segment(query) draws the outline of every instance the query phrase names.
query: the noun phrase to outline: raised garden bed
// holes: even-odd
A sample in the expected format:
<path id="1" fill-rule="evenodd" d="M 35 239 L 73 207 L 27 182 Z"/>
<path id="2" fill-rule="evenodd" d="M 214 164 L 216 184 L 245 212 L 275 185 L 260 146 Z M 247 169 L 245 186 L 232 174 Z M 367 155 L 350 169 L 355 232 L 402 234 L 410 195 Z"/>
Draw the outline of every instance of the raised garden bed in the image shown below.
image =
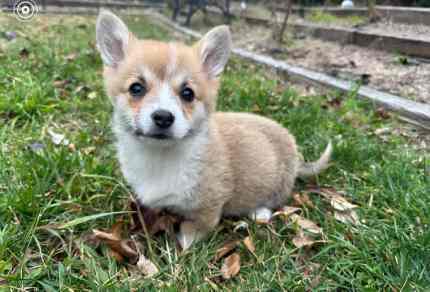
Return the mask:
<path id="1" fill-rule="evenodd" d="M 430 58 L 430 27 L 426 26 L 409 26 L 383 22 L 378 24 L 358 25 L 358 28 L 348 25 L 341 26 L 337 24 L 317 24 L 295 18 L 289 24 L 295 31 L 303 33 L 310 36 L 324 40 L 338 42 L 342 44 L 350 44 L 377 49 L 384 50 L 395 53 L 399 53 L 424 58 Z M 270 19 L 265 17 L 258 17 L 246 15 L 240 16 L 249 23 L 266 26 L 270 23 Z M 214 9 L 210 13 L 217 13 Z"/>
<path id="2" fill-rule="evenodd" d="M 430 8 L 405 7 L 383 6 L 376 6 L 376 11 L 383 17 L 387 19 L 392 22 L 408 24 L 413 24 L 430 25 Z M 313 13 L 316 11 L 322 11 L 329 14 L 341 17 L 354 16 L 360 16 L 364 17 L 368 15 L 368 9 L 365 7 L 343 8 L 339 7 L 320 7 L 304 8 L 294 7 L 293 10 L 294 13 L 303 13 L 308 14 Z M 284 7 L 279 7 L 277 10 L 284 11 Z"/>

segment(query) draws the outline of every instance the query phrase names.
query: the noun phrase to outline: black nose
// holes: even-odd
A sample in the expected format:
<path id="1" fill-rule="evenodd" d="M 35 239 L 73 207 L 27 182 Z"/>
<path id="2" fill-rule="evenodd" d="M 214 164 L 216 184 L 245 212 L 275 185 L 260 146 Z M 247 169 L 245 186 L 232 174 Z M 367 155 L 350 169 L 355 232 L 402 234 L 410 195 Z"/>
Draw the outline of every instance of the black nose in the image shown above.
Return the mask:
<path id="1" fill-rule="evenodd" d="M 171 112 L 164 110 L 158 110 L 154 112 L 153 112 L 151 116 L 154 122 L 159 128 L 166 129 L 170 127 L 173 123 L 175 119 L 175 118 Z"/>

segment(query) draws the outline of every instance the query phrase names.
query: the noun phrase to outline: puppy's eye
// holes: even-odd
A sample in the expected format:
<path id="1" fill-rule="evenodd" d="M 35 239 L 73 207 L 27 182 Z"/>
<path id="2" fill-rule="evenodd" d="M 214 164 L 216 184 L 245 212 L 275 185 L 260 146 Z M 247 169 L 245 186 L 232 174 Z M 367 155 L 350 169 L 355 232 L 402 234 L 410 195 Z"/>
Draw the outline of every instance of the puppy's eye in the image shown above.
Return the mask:
<path id="1" fill-rule="evenodd" d="M 194 100 L 195 96 L 194 92 L 191 88 L 187 87 L 185 87 L 181 90 L 180 95 L 180 97 L 184 100 L 188 102 L 192 102 Z"/>
<path id="2" fill-rule="evenodd" d="M 140 97 L 144 96 L 146 92 L 146 88 L 141 83 L 135 82 L 136 83 L 132 83 L 129 88 L 129 93 L 134 97 Z"/>

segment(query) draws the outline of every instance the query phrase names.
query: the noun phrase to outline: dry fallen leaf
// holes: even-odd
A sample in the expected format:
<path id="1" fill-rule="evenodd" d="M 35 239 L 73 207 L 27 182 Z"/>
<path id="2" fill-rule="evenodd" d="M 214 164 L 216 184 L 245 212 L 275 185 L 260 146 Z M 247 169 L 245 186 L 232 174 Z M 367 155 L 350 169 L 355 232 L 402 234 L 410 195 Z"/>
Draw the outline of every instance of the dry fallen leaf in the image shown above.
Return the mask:
<path id="1" fill-rule="evenodd" d="M 312 246 L 316 241 L 314 240 L 310 237 L 304 234 L 304 233 L 301 229 L 296 236 L 292 239 L 292 242 L 297 248 L 306 247 Z"/>
<path id="2" fill-rule="evenodd" d="M 343 211 L 334 211 L 334 215 L 335 219 L 343 223 L 348 224 L 359 225 L 360 223 L 358 215 L 355 211 L 356 210 L 348 210 L 348 211 L 341 212 Z"/>
<path id="3" fill-rule="evenodd" d="M 310 199 L 308 194 L 307 193 L 299 194 L 301 193 L 297 193 L 293 194 L 294 205 L 297 206 L 307 206 L 313 208 L 314 208 L 314 204 L 313 203 Z"/>
<path id="4" fill-rule="evenodd" d="M 286 206 L 285 206 L 280 209 L 280 210 L 275 212 L 272 216 L 272 218 L 274 217 L 281 216 L 285 218 L 287 218 L 293 214 L 301 211 L 301 209 L 296 207 Z"/>
<path id="5" fill-rule="evenodd" d="M 0 278 L 0 285 L 7 285 L 8 281 L 7 283 L 7 280 L 1 277 Z"/>
<path id="6" fill-rule="evenodd" d="M 316 288 L 319 284 L 321 279 L 321 275 L 319 272 L 321 268 L 321 265 L 316 263 L 311 262 L 307 262 L 304 267 L 303 274 L 304 278 L 310 280 L 309 287 L 310 289 L 306 290 L 309 291 L 313 291 L 312 289 Z"/>
<path id="7" fill-rule="evenodd" d="M 236 241 L 232 241 L 228 242 L 216 251 L 214 259 L 215 262 L 222 258 L 233 250 L 238 246 L 239 242 L 238 240 L 234 240 Z"/>
<path id="8" fill-rule="evenodd" d="M 300 228 L 305 230 L 311 233 L 319 235 L 323 233 L 322 228 L 320 227 L 315 223 L 296 214 L 292 214 L 290 218 L 293 223 L 297 224 Z"/>
<path id="9" fill-rule="evenodd" d="M 254 244 L 250 236 L 247 236 L 243 241 L 244 244 L 249 251 L 254 255 L 255 255 L 255 251 L 256 249 Z"/>
<path id="10" fill-rule="evenodd" d="M 354 209 L 358 208 L 358 205 L 353 204 L 346 200 L 342 194 L 342 193 L 329 188 L 323 188 L 321 189 L 317 189 L 311 190 L 312 192 L 320 195 L 329 201 L 334 210 L 334 215 L 335 219 L 343 223 L 356 225 L 360 224 L 358 215 Z"/>
<path id="11" fill-rule="evenodd" d="M 70 81 L 66 79 L 64 80 L 56 80 L 53 82 L 53 86 L 56 88 L 64 88 L 69 82 Z"/>
<path id="12" fill-rule="evenodd" d="M 358 206 L 349 202 L 344 198 L 339 196 L 340 197 L 333 197 L 330 202 L 333 208 L 339 211 L 345 211 L 350 210 L 354 208 L 357 208 Z"/>
<path id="13" fill-rule="evenodd" d="M 166 214 L 157 218 L 153 225 L 149 226 L 148 230 L 149 234 L 154 235 L 160 232 L 165 232 L 170 235 L 174 233 L 174 224 L 178 222 L 178 218 L 168 214 Z"/>
<path id="14" fill-rule="evenodd" d="M 139 257 L 137 264 L 137 267 L 142 274 L 146 276 L 144 277 L 151 277 L 158 273 L 159 271 L 155 264 L 144 256 L 142 253 Z"/>
<path id="15" fill-rule="evenodd" d="M 130 261 L 135 262 L 138 256 L 135 245 L 134 245 L 133 241 L 124 239 L 122 237 L 122 230 L 123 222 L 119 221 L 113 225 L 110 232 L 101 231 L 96 229 L 93 230 L 95 237 L 108 245 L 112 252 L 112 255 L 120 262 L 124 261 L 125 258 L 128 258 Z"/>
<path id="16" fill-rule="evenodd" d="M 329 201 L 331 205 L 335 210 L 342 211 L 350 210 L 359 207 L 356 205 L 351 203 L 345 199 L 341 192 L 336 191 L 332 189 L 327 188 L 323 188 L 321 189 L 317 189 L 311 190 L 312 192 L 320 195 Z"/>
<path id="17" fill-rule="evenodd" d="M 374 134 L 378 136 L 391 133 L 392 131 L 392 129 L 387 127 L 383 127 L 385 128 L 379 128 L 374 131 Z"/>
<path id="18" fill-rule="evenodd" d="M 223 264 L 221 268 L 222 277 L 225 279 L 229 279 L 235 276 L 239 273 L 240 269 L 240 257 L 238 253 L 233 253 L 225 259 Z"/>
<path id="19" fill-rule="evenodd" d="M 75 144 L 72 143 L 68 145 L 69 150 L 73 152 L 77 151 L 76 150 L 76 148 Z"/>
<path id="20" fill-rule="evenodd" d="M 67 55 L 66 54 L 65 59 L 67 61 L 72 61 L 76 59 L 78 55 L 77 53 L 71 53 Z"/>
<path id="21" fill-rule="evenodd" d="M 149 234 L 154 235 L 160 232 L 165 232 L 171 235 L 174 233 L 174 225 L 178 223 L 182 220 L 179 216 L 175 216 L 169 213 L 163 212 L 158 209 L 152 209 L 145 207 L 141 206 L 137 207 L 135 203 L 131 201 L 129 205 L 131 210 L 135 211 L 132 216 L 132 224 L 131 231 L 134 232 L 142 231 L 142 221 L 143 221 Z M 141 216 L 142 220 L 139 218 Z"/>

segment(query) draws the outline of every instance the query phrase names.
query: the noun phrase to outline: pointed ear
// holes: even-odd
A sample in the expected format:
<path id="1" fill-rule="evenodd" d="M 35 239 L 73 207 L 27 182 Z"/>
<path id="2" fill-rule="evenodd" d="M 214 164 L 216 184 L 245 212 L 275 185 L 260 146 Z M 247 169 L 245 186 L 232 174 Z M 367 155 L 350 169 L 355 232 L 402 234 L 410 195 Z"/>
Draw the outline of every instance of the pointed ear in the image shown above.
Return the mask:
<path id="1" fill-rule="evenodd" d="M 106 66 L 115 67 L 124 59 L 127 46 L 129 45 L 130 35 L 127 27 L 122 20 L 109 11 L 105 10 L 102 10 L 98 17 L 96 25 L 96 37 L 97 47 L 101 55 L 103 62 Z"/>
<path id="2" fill-rule="evenodd" d="M 203 68 L 207 73 L 210 79 L 218 77 L 222 72 L 229 58 L 232 46 L 231 35 L 228 26 L 223 25 L 214 28 L 210 31 L 199 41 L 198 46 L 200 52 L 200 56 Z"/>

